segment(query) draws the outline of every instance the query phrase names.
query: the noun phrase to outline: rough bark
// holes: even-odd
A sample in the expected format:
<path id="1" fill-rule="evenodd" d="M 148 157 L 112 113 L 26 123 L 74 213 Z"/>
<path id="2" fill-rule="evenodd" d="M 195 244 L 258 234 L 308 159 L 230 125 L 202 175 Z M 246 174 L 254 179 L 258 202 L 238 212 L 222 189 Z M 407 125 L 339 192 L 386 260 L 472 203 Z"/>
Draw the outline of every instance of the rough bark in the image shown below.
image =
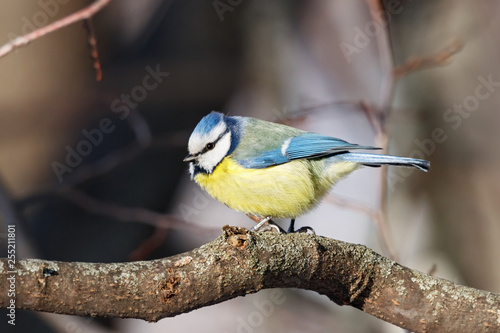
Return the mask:
<path id="1" fill-rule="evenodd" d="M 267 288 L 299 288 L 312 290 L 325 295 L 339 305 L 349 305 L 398 326 L 417 332 L 500 332 L 500 295 L 463 286 L 404 267 L 361 245 L 356 245 L 309 234 L 284 234 L 251 232 L 245 229 L 225 226 L 223 235 L 211 242 L 189 252 L 158 260 L 112 264 L 52 261 L 35 259 L 20 260 L 16 265 L 15 286 L 16 308 L 84 316 L 106 316 L 140 318 L 150 321 L 155 321 Z M 6 308 L 11 300 L 8 296 L 10 271 L 6 259 L 2 259 L 0 267 L 0 307 Z"/>

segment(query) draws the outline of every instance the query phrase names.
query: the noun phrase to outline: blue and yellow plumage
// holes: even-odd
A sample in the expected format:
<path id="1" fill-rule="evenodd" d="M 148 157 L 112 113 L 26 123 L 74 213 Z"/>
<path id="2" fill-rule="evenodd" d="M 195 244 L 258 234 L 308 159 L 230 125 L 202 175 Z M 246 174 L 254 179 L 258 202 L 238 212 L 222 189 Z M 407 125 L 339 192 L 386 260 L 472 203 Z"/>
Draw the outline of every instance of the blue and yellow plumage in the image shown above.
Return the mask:
<path id="1" fill-rule="evenodd" d="M 429 169 L 430 163 L 424 160 L 386 155 L 350 152 L 350 150 L 369 149 L 378 149 L 370 146 L 360 146 L 335 138 L 308 132 L 282 125 L 247 117 L 229 117 L 217 112 L 212 112 L 201 120 L 190 137 L 188 146 L 189 154 L 184 160 L 190 163 L 190 172 L 193 179 L 212 196 L 232 209 L 262 218 L 295 218 L 313 208 L 335 183 L 346 175 L 364 165 L 371 166 L 389 165 L 412 166 L 425 171 Z"/>

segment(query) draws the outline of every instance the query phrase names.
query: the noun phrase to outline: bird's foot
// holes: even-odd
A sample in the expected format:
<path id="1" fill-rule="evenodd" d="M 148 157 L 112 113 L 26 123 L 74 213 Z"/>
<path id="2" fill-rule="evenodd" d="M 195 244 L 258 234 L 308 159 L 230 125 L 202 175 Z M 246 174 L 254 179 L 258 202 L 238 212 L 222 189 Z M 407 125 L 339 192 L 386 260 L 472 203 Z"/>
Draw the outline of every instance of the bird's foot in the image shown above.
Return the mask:
<path id="1" fill-rule="evenodd" d="M 316 235 L 316 234 L 313 228 L 308 226 L 305 226 L 295 230 L 295 219 L 291 219 L 289 227 L 287 233 L 307 233 L 307 231 L 311 231 L 312 233 L 312 234 Z"/>
<path id="2" fill-rule="evenodd" d="M 273 224 L 267 224 L 269 225 L 262 226 L 258 231 L 264 232 L 267 231 L 281 233 L 284 231 L 277 225 Z"/>
<path id="3" fill-rule="evenodd" d="M 263 228 L 264 224 L 268 223 L 271 219 L 270 217 L 267 217 L 263 219 L 256 225 L 249 230 L 254 231 L 258 231 Z M 265 226 L 265 227 L 269 226 L 269 224 Z"/>
<path id="4" fill-rule="evenodd" d="M 302 227 L 292 232 L 293 233 L 306 233 L 310 230 L 313 235 L 317 235 L 316 234 L 315 230 L 311 227 L 307 226 L 303 226 L 305 227 Z"/>
<path id="5" fill-rule="evenodd" d="M 276 224 L 275 223 L 275 222 L 271 220 L 271 216 L 263 219 L 254 215 L 248 214 L 247 215 L 248 217 L 257 223 L 258 224 L 249 230 L 254 231 L 271 231 L 281 233 L 285 233 L 285 231 Z"/>

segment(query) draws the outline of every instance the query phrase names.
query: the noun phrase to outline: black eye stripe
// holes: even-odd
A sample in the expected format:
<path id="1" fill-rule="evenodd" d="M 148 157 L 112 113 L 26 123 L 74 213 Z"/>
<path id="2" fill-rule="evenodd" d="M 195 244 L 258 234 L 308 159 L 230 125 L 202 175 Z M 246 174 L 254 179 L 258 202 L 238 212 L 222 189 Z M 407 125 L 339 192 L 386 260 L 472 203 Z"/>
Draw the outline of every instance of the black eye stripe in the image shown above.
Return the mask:
<path id="1" fill-rule="evenodd" d="M 212 142 L 207 144 L 199 154 L 201 155 L 202 154 L 206 153 L 206 152 L 214 149 L 217 142 L 229 131 L 225 131 L 227 132 L 224 132 L 220 135 L 219 136 L 216 140 Z M 211 145 L 211 148 L 209 148 L 209 145 Z"/>

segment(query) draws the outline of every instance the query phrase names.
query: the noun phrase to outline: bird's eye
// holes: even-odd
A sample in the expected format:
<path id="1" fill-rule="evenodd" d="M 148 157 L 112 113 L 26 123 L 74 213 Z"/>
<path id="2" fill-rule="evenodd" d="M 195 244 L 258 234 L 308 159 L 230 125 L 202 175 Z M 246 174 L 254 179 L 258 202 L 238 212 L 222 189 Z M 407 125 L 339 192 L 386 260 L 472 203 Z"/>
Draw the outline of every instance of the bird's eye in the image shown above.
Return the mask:
<path id="1" fill-rule="evenodd" d="M 209 143 L 206 145 L 206 149 L 208 150 L 212 150 L 215 146 L 215 144 L 213 143 Z"/>

